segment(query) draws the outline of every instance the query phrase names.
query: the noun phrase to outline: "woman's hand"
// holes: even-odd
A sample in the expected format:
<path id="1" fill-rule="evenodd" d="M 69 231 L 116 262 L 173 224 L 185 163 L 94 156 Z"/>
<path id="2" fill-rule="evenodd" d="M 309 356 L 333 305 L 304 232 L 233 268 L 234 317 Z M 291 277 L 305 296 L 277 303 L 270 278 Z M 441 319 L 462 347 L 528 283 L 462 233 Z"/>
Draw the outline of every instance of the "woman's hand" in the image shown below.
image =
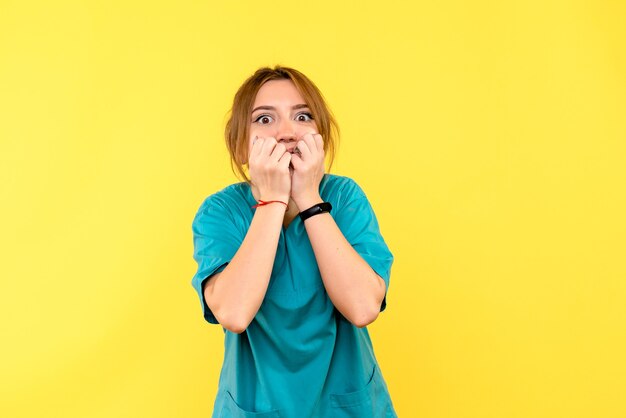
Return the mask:
<path id="1" fill-rule="evenodd" d="M 301 154 L 294 153 L 291 158 L 291 163 L 294 169 L 291 181 L 291 196 L 300 211 L 304 210 L 322 201 L 319 194 L 319 186 L 324 174 L 324 152 L 322 135 L 317 134 L 306 133 L 296 145 Z"/>
<path id="2" fill-rule="evenodd" d="M 248 163 L 251 182 L 258 188 L 260 194 L 259 199 L 264 200 L 279 200 L 287 202 L 290 196 L 291 184 L 291 180 L 289 170 L 289 165 L 292 159 L 292 155 L 286 151 L 285 145 L 281 143 L 277 143 L 276 139 L 272 137 L 266 138 L 258 138 L 254 140 L 251 149 Z"/>

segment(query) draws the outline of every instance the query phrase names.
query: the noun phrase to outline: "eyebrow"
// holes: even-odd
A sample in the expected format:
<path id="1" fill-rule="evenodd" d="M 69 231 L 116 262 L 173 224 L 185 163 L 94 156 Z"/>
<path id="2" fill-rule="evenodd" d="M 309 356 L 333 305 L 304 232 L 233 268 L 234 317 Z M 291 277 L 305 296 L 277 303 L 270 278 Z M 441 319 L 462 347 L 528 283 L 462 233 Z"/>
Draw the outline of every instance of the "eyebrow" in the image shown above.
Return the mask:
<path id="1" fill-rule="evenodd" d="M 276 110 L 276 108 L 272 106 L 259 106 L 252 110 L 252 114 L 253 113 L 258 110 Z M 295 110 L 303 108 L 308 108 L 309 106 L 305 104 L 297 104 L 292 107 L 293 110 Z"/>

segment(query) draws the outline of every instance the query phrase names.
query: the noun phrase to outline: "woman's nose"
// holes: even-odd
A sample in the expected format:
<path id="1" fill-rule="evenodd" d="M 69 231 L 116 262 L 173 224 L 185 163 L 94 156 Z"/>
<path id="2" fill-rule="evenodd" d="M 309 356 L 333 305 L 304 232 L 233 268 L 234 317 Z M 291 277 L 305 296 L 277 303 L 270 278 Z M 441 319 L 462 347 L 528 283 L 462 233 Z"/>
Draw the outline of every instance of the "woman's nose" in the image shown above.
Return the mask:
<path id="1" fill-rule="evenodd" d="M 288 119 L 283 119 L 278 126 L 278 131 L 276 137 L 277 141 L 292 141 L 297 138 L 295 130 L 295 123 Z"/>

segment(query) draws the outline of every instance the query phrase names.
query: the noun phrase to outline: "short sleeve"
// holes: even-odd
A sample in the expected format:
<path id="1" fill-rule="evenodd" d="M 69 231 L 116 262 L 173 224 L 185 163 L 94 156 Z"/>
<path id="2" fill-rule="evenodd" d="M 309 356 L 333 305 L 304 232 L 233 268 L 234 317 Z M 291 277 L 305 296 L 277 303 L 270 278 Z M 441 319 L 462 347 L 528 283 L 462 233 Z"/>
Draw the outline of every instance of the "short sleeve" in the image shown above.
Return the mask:
<path id="1" fill-rule="evenodd" d="M 197 270 L 192 279 L 192 285 L 198 294 L 204 317 L 207 322 L 214 324 L 219 323 L 207 305 L 202 288 L 205 281 L 213 275 L 223 270 L 232 259 L 243 241 L 243 237 L 234 223 L 231 216 L 225 208 L 218 204 L 209 204 L 205 202 L 197 212 L 192 223 L 193 241 L 194 249 L 193 256 L 197 264 Z"/>
<path id="2" fill-rule="evenodd" d="M 356 183 L 352 183 L 353 188 L 344 204 L 337 208 L 332 210 L 335 221 L 345 237 L 355 250 L 385 282 L 387 292 L 389 287 L 391 268 L 393 261 L 393 256 L 381 234 L 378 222 L 371 205 L 365 195 Z M 386 293 L 380 308 L 382 312 L 386 307 Z"/>

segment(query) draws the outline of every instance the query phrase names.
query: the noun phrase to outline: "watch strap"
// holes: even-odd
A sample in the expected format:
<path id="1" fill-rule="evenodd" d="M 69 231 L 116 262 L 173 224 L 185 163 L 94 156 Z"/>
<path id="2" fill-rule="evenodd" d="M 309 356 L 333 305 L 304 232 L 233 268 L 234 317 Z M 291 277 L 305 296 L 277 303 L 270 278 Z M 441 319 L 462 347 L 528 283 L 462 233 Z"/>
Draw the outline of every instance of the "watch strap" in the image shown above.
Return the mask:
<path id="1" fill-rule="evenodd" d="M 323 213 L 330 212 L 333 206 L 328 202 L 322 202 L 324 203 L 319 203 L 299 213 L 299 216 L 303 222 L 304 221 L 309 218 L 316 215 Z"/>

